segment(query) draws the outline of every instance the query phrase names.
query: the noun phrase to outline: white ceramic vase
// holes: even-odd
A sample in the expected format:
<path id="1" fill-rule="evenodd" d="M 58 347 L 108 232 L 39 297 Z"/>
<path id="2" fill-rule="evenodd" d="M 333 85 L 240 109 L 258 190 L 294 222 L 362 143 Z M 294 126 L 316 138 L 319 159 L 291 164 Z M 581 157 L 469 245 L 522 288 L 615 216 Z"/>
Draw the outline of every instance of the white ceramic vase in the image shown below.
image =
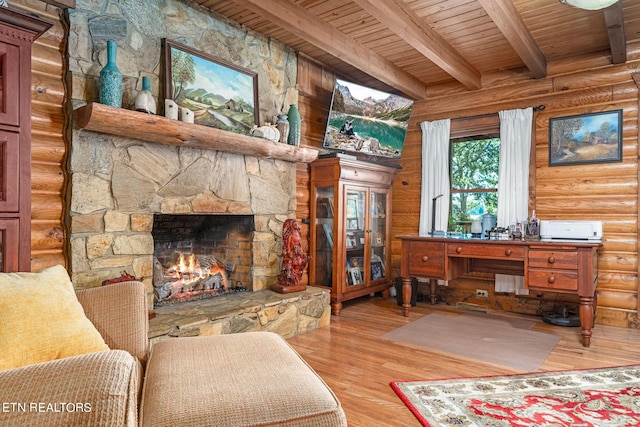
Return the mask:
<path id="1" fill-rule="evenodd" d="M 147 76 L 143 76 L 142 81 L 142 89 L 137 95 L 135 99 L 135 110 L 137 111 L 144 112 L 150 114 L 156 114 L 156 103 L 150 90 L 150 78 Z"/>
<path id="2" fill-rule="evenodd" d="M 170 99 L 165 99 L 165 106 L 164 113 L 165 117 L 174 120 L 178 120 L 179 114 L 179 108 L 176 102 Z"/>
<path id="3" fill-rule="evenodd" d="M 185 107 L 180 107 L 180 120 L 187 123 L 194 123 L 194 115 L 193 111 Z"/>
<path id="4" fill-rule="evenodd" d="M 271 125 L 271 123 L 265 123 L 265 125 L 260 127 L 254 126 L 251 132 L 252 136 L 260 137 L 276 142 L 278 142 L 280 138 L 280 132 L 275 125 Z"/>

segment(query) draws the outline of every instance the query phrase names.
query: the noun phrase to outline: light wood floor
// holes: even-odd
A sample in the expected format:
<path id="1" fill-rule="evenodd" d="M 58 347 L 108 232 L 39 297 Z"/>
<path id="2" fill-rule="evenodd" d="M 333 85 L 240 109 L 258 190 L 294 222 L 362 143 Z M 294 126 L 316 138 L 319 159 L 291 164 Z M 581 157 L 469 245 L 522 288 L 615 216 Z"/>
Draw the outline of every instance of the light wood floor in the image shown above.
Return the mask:
<path id="1" fill-rule="evenodd" d="M 366 297 L 346 302 L 340 316 L 332 316 L 330 325 L 287 340 L 329 385 L 341 401 L 350 426 L 419 426 L 421 425 L 390 388 L 389 383 L 395 380 L 412 380 L 521 373 L 512 369 L 480 363 L 382 339 L 381 335 L 427 314 L 444 310 L 450 313 L 463 313 L 453 307 L 442 304 L 434 306 L 421 302 L 411 309 L 409 318 L 402 316 L 394 299 L 383 300 L 379 297 Z M 542 322 L 539 317 L 521 316 L 537 322 L 533 329 L 557 334 L 563 337 L 541 367 L 541 371 L 640 364 L 640 334 L 639 330 L 596 325 L 589 348 L 582 347 L 579 328 L 554 326 Z"/>

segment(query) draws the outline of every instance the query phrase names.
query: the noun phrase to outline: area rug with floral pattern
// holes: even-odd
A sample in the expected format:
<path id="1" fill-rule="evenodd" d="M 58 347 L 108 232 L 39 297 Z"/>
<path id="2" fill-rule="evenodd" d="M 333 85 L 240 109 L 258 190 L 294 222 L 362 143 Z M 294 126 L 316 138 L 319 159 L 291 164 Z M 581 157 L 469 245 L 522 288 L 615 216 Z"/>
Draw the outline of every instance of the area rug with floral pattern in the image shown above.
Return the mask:
<path id="1" fill-rule="evenodd" d="M 520 427 L 543 426 L 601 427 L 640 426 L 640 365 L 622 367 L 537 373 L 500 376 L 412 381 L 391 381 L 391 387 L 424 426 L 441 426 L 490 427 L 515 426 Z"/>

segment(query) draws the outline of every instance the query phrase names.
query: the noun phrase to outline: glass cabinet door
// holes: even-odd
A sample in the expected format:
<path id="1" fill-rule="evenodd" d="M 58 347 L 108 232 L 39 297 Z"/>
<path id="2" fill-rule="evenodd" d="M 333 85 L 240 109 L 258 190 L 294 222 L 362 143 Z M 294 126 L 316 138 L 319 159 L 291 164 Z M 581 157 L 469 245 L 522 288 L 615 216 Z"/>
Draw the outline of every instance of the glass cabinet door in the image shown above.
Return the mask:
<path id="1" fill-rule="evenodd" d="M 316 187 L 315 230 L 316 240 L 315 251 L 314 270 L 315 274 L 314 285 L 332 287 L 332 281 L 333 261 L 334 239 L 334 186 L 327 186 L 325 187 Z"/>
<path id="2" fill-rule="evenodd" d="M 346 231 L 345 235 L 346 261 L 346 281 L 347 287 L 354 286 L 363 285 L 366 279 L 365 276 L 366 269 L 365 258 L 365 229 L 366 223 L 365 219 L 366 207 L 366 190 L 349 188 L 346 192 L 346 207 L 345 211 Z"/>
<path id="3" fill-rule="evenodd" d="M 370 194 L 370 222 L 369 226 L 370 266 L 368 273 L 370 274 L 370 281 L 382 280 L 386 277 L 386 267 L 385 262 L 386 258 L 387 220 L 387 193 L 373 190 Z"/>

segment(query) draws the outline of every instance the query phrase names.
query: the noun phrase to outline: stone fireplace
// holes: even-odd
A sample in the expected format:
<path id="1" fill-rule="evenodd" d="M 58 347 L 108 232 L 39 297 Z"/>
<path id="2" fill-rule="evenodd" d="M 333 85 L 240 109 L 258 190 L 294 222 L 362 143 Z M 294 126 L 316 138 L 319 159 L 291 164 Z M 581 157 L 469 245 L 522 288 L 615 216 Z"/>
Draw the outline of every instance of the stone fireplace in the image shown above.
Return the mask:
<path id="1" fill-rule="evenodd" d="M 131 137 L 136 124 L 125 119 L 120 125 L 128 130 L 124 137 L 72 127 L 69 164 L 68 215 L 70 252 L 69 269 L 75 285 L 79 288 L 97 286 L 104 280 L 120 276 L 125 270 L 147 284 L 150 306 L 153 298 L 154 221 L 157 215 L 249 215 L 253 217 L 252 256 L 247 278 L 240 279 L 251 291 L 263 290 L 275 283 L 279 270 L 280 236 L 284 220 L 295 217 L 296 201 L 296 162 L 184 145 L 167 145 Z M 164 102 L 162 71 L 163 63 L 161 39 L 170 39 L 257 73 L 260 124 L 271 121 L 291 103 L 297 101 L 295 90 L 297 63 L 295 51 L 278 42 L 246 29 L 191 2 L 168 0 L 162 3 L 162 14 L 156 1 L 118 2 L 109 5 L 108 12 L 90 0 L 77 0 L 75 9 L 69 10 L 69 40 L 68 47 L 71 101 L 74 109 L 97 100 L 99 74 L 106 61 L 106 40 L 115 40 L 118 46 L 117 63 L 123 78 L 123 111 L 131 109 L 144 75 L 151 79 L 151 89 L 161 113 Z"/>
<path id="2" fill-rule="evenodd" d="M 275 283 L 278 272 L 282 225 L 285 219 L 295 217 L 296 195 L 296 163 L 185 147 L 173 147 L 104 135 L 78 129 L 74 134 L 75 150 L 71 161 L 75 172 L 72 177 L 71 214 L 72 278 L 79 287 L 94 286 L 106 279 L 117 277 L 124 271 L 141 278 L 148 287 L 151 306 L 154 247 L 153 228 L 155 215 L 193 215 L 192 219 L 205 215 L 233 216 L 250 215 L 253 220 L 251 265 L 245 279 L 248 288 L 255 290 L 265 289 Z"/>
<path id="3" fill-rule="evenodd" d="M 168 38 L 258 74 L 259 123 L 271 122 L 296 101 L 297 58 L 294 50 L 272 39 L 246 29 L 189 1 L 182 0 L 109 2 L 108 7 L 91 0 L 77 0 L 75 8 L 69 10 L 68 72 L 74 120 L 70 133 L 68 190 L 65 195 L 70 256 L 68 268 L 76 288 L 95 287 L 126 272 L 142 280 L 147 288 L 149 308 L 154 307 L 149 334 L 152 342 L 173 337 L 266 330 L 288 337 L 328 324 L 330 319 L 329 293 L 322 289 L 310 288 L 295 295 L 274 293 L 267 288 L 277 282 L 280 264 L 282 226 L 286 219 L 296 217 L 296 160 L 293 151 L 305 151 L 300 147 L 278 146 L 278 156 L 259 139 L 227 132 L 224 144 L 218 144 L 220 135 L 185 124 L 168 126 L 141 113 L 130 112 L 144 76 L 151 79 L 151 91 L 162 115 L 164 102 L 161 39 Z M 242 241 L 250 247 L 250 260 L 245 263 L 229 252 L 215 254 L 234 266 L 228 277 L 232 285 L 239 281 L 252 292 L 236 292 L 221 298 L 208 298 L 185 303 L 154 306 L 154 255 L 157 259 L 156 242 L 163 240 L 154 234 L 159 220 L 172 217 L 195 223 L 203 218 L 251 218 L 250 237 Z M 91 130 L 80 124 L 75 113 L 81 108 L 97 101 L 100 70 L 106 64 L 106 40 L 115 40 L 118 46 L 117 63 L 123 78 L 123 107 L 107 114 L 117 118 L 117 125 Z M 187 247 L 200 252 L 202 242 L 188 241 Z M 165 249 L 173 254 L 175 247 L 167 242 Z M 243 150 L 236 151 L 242 136 L 244 140 Z M 225 239 L 241 242 L 238 234 Z M 183 245 L 186 239 L 179 239 L 177 246 Z M 217 278 L 209 284 L 215 289 Z"/>

